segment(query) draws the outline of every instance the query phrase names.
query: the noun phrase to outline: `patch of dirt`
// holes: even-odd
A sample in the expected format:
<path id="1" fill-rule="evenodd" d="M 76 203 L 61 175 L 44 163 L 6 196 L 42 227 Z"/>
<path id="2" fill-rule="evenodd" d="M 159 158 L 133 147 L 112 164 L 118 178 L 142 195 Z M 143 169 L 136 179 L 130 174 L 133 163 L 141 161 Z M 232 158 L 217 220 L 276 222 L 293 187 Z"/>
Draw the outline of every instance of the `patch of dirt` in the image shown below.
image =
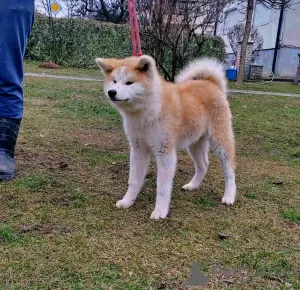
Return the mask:
<path id="1" fill-rule="evenodd" d="M 75 129 L 73 134 L 73 138 L 76 138 L 79 142 L 85 144 L 86 148 L 93 149 L 98 149 L 102 148 L 108 151 L 120 151 L 129 150 L 129 146 L 125 136 L 123 133 L 118 133 L 105 130 L 97 129 Z"/>
<path id="2" fill-rule="evenodd" d="M 46 202 L 55 206 L 59 206 L 66 207 L 72 206 L 75 201 L 78 200 L 78 196 L 74 195 L 73 191 L 69 193 L 65 192 L 60 192 L 62 193 L 56 194 L 48 195 L 46 199 L 44 196 L 43 200 L 40 201 L 42 202 Z"/>
<path id="3" fill-rule="evenodd" d="M 277 180 L 284 180 L 284 185 L 288 185 L 289 182 L 292 181 L 297 174 L 288 164 L 284 164 L 273 161 L 255 159 L 251 158 L 237 156 L 237 167 L 236 171 L 238 175 L 243 173 L 244 177 L 248 179 L 253 181 L 258 179 L 263 180 L 267 180 L 271 183 Z M 279 185 L 283 185 L 282 183 Z"/>
<path id="4" fill-rule="evenodd" d="M 40 233 L 43 234 L 67 234 L 72 233 L 72 230 L 70 228 L 66 227 L 54 227 L 56 226 L 49 224 L 45 224 L 47 225 L 42 225 L 39 230 Z"/>
<path id="5" fill-rule="evenodd" d="M 19 227 L 19 231 L 21 234 L 25 234 L 31 232 L 43 234 L 68 234 L 73 232 L 71 228 L 67 227 L 58 227 L 52 224 L 38 224 L 34 225 L 22 225 Z"/>
<path id="6" fill-rule="evenodd" d="M 37 107 L 45 106 L 49 106 L 50 104 L 51 103 L 47 100 L 39 98 L 30 98 L 30 99 L 26 101 L 31 103 L 30 104 L 33 106 L 39 106 Z M 53 102 L 52 103 L 53 105 Z"/>
<path id="7" fill-rule="evenodd" d="M 61 67 L 61 66 L 52 62 L 41 62 L 39 65 L 40 68 L 55 69 L 60 69 Z"/>
<path id="8" fill-rule="evenodd" d="M 300 224 L 295 222 L 285 222 L 285 224 L 287 227 L 296 231 L 299 231 L 300 233 Z"/>
<path id="9" fill-rule="evenodd" d="M 60 170 L 68 170 L 72 169 L 69 158 L 61 155 L 56 152 L 50 148 L 42 148 L 38 146 L 31 146 L 24 142 L 19 142 L 17 148 L 15 156 L 17 167 L 16 165 L 16 169 L 17 175 L 26 175 L 28 170 L 33 171 L 37 169 L 47 169 L 51 171 Z"/>

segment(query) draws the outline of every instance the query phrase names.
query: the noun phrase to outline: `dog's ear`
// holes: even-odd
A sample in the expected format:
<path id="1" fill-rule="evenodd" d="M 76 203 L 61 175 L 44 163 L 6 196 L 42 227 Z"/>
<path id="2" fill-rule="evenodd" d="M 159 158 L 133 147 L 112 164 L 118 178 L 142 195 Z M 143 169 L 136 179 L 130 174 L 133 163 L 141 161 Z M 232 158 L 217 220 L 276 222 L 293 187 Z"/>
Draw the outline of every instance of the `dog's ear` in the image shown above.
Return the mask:
<path id="1" fill-rule="evenodd" d="M 108 59 L 100 58 L 96 58 L 96 60 L 95 60 L 97 64 L 100 68 L 102 72 L 106 75 L 110 73 L 114 68 L 114 66 L 112 65 Z"/>
<path id="2" fill-rule="evenodd" d="M 147 55 L 142 55 L 144 56 L 140 56 L 138 60 L 138 65 L 137 63 L 136 69 L 142 72 L 147 73 L 151 73 L 155 67 L 155 62 L 153 58 Z"/>

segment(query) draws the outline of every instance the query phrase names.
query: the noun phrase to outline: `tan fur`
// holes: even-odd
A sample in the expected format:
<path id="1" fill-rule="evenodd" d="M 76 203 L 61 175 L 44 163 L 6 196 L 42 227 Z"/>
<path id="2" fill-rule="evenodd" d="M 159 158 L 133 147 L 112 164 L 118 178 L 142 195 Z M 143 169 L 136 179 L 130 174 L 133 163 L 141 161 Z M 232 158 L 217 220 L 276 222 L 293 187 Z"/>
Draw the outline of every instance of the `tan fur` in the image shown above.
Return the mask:
<path id="1" fill-rule="evenodd" d="M 199 60 L 188 66 L 177 78 L 178 83 L 171 83 L 164 80 L 160 77 L 153 59 L 147 55 L 140 58 L 134 57 L 120 60 L 114 59 L 96 59 L 105 76 L 105 94 L 109 96 L 109 91 L 115 90 L 119 99 L 112 103 L 120 112 L 124 120 L 124 127 L 133 151 L 140 150 L 141 145 L 146 153 L 151 151 L 157 158 L 159 163 L 161 158 L 164 167 L 169 170 L 168 159 L 172 165 L 174 149 L 187 148 L 192 156 L 194 151 L 198 152 L 196 146 L 206 148 L 207 141 L 219 157 L 222 163 L 226 184 L 226 177 L 229 184 L 225 190 L 223 202 L 231 205 L 235 198 L 234 170 L 235 166 L 235 147 L 231 121 L 231 114 L 228 102 L 226 98 L 226 80 L 220 64 L 213 60 Z M 161 214 L 158 203 L 151 218 L 165 218 L 165 213 Z M 130 202 L 126 196 L 119 203 L 119 207 L 127 207 Z M 130 189 L 130 184 L 135 182 L 133 177 L 129 182 L 129 191 L 126 195 L 135 196 Z M 172 167 L 168 178 L 173 178 Z M 205 176 L 206 170 L 204 165 L 202 170 Z M 125 85 L 129 80 L 133 85 Z M 226 198 L 226 190 L 231 192 Z M 209 162 L 203 156 L 204 163 Z M 228 160 L 230 165 L 223 164 Z M 233 185 L 229 182 L 233 177 Z M 234 196 L 227 200 L 230 194 Z M 173 155 L 171 159 L 167 156 Z M 195 167 L 197 172 L 196 160 Z"/>
<path id="2" fill-rule="evenodd" d="M 204 133 L 208 131 L 210 135 L 214 136 L 219 142 L 224 145 L 229 156 L 231 164 L 235 167 L 235 151 L 234 140 L 231 131 L 231 124 L 229 121 L 231 117 L 228 101 L 222 96 L 219 88 L 212 82 L 205 80 L 189 81 L 183 83 L 172 83 L 164 82 L 163 101 L 163 106 L 160 114 L 160 118 L 165 120 L 166 127 L 169 132 L 173 132 L 173 141 L 175 145 L 191 138 L 199 139 Z M 167 119 L 162 117 L 167 115 Z M 228 136 L 232 137 L 228 140 Z"/>

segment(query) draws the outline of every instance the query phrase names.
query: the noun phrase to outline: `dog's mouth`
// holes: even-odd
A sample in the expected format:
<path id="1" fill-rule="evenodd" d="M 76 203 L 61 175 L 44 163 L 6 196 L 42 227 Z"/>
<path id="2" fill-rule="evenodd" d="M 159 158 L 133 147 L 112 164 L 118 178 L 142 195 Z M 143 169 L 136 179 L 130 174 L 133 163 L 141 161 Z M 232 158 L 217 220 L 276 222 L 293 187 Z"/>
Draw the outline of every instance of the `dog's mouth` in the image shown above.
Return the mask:
<path id="1" fill-rule="evenodd" d="M 111 98 L 111 101 L 116 102 L 125 102 L 129 101 L 129 98 L 123 100 L 115 98 Z"/>

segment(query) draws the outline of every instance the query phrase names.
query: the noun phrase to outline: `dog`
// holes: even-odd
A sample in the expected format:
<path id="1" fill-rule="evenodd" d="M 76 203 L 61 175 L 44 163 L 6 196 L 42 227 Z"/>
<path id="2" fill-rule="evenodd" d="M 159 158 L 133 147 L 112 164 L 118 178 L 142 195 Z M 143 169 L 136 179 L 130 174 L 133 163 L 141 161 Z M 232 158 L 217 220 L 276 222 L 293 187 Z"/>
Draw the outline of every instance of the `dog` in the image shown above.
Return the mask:
<path id="1" fill-rule="evenodd" d="M 235 144 L 231 121 L 232 117 L 226 95 L 227 85 L 222 64 L 213 59 L 199 59 L 192 62 L 176 77 L 175 83 L 165 81 L 160 75 L 153 58 L 147 55 L 137 57 L 131 57 L 123 59 L 111 59 L 97 58 L 96 62 L 104 74 L 104 91 L 105 95 L 120 113 L 123 119 L 124 129 L 130 144 L 130 167 L 128 189 L 124 197 L 115 204 L 119 208 L 128 208 L 133 205 L 142 187 L 148 167 L 151 154 L 155 156 L 157 164 L 157 192 L 155 208 L 150 217 L 152 219 L 163 219 L 168 216 L 170 204 L 173 180 L 175 175 L 178 149 L 187 149 L 195 164 L 195 173 L 191 181 L 182 187 L 186 190 L 193 190 L 199 187 L 207 172 L 209 148 L 213 151 L 220 160 L 225 180 L 225 192 L 222 200 L 223 204 L 232 205 L 236 198 L 235 169 Z"/>

